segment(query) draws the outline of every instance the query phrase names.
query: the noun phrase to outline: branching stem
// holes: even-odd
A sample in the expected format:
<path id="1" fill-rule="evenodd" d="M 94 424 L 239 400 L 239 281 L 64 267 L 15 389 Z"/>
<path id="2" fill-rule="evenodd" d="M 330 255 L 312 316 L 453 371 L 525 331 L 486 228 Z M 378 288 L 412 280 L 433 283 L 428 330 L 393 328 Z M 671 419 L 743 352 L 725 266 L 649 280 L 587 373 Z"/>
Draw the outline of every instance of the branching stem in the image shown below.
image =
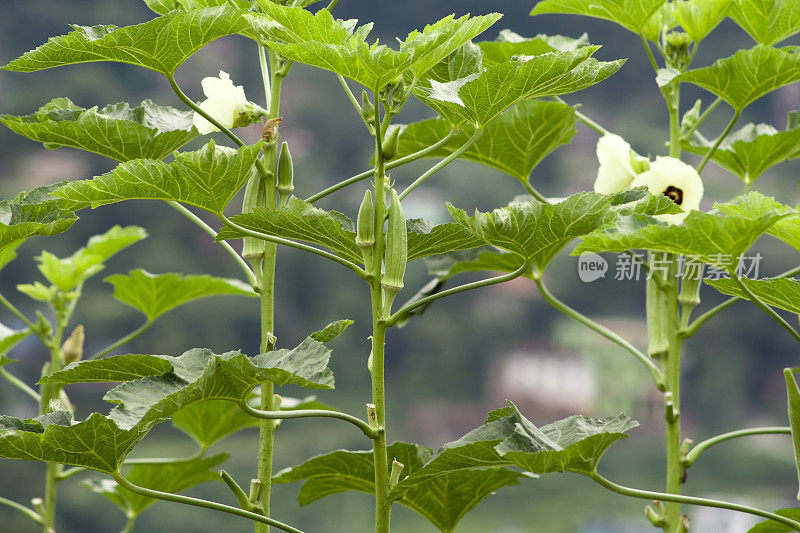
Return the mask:
<path id="1" fill-rule="evenodd" d="M 150 328 L 153 324 L 155 320 L 147 319 L 142 325 L 125 336 L 119 339 L 88 358 L 89 360 L 99 358 L 113 351 L 138 337 Z"/>
<path id="2" fill-rule="evenodd" d="M 311 410 L 271 411 L 254 409 L 245 402 L 240 402 L 239 405 L 241 409 L 249 415 L 255 418 L 269 420 L 276 420 L 302 418 L 330 418 L 342 420 L 351 423 L 362 431 L 368 438 L 373 439 L 378 436 L 379 431 L 373 428 L 366 422 L 354 416 L 342 412 L 327 410 Z"/>
<path id="3" fill-rule="evenodd" d="M 738 430 L 718 435 L 701 442 L 693 447 L 684 457 L 682 461 L 685 468 L 687 468 L 693 464 L 703 452 L 712 446 L 731 439 L 754 435 L 777 434 L 791 434 L 791 427 L 761 427 Z"/>

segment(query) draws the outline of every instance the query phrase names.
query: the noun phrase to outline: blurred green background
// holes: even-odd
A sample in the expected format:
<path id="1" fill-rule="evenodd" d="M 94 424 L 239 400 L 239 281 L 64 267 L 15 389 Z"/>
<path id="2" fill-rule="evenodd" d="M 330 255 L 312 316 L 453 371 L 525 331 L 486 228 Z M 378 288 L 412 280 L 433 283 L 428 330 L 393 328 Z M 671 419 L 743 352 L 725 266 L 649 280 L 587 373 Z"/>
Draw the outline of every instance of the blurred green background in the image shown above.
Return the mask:
<path id="1" fill-rule="evenodd" d="M 541 300 L 531 282 L 522 280 L 438 302 L 403 329 L 389 332 L 387 378 L 391 439 L 415 441 L 435 448 L 482 423 L 485 413 L 511 398 L 539 426 L 575 412 L 604 417 L 623 411 L 643 424 L 609 452 L 600 469 L 616 482 L 659 490 L 664 468 L 660 398 L 651 392 L 647 373 L 626 353 L 568 321 Z M 667 114 L 638 38 L 610 23 L 581 17 L 527 16 L 533 3 L 516 0 L 406 0 L 402 2 L 340 0 L 336 16 L 376 22 L 374 33 L 385 43 L 448 14 L 502 12 L 506 16 L 482 37 L 491 40 L 505 27 L 529 37 L 542 32 L 576 37 L 587 32 L 601 59 L 630 58 L 620 72 L 598 86 L 565 99 L 608 128 L 626 137 L 639 153 L 666 154 Z M 686 435 L 698 441 L 717 433 L 754 425 L 786 425 L 782 367 L 797 364 L 796 347 L 788 336 L 751 304 L 738 303 L 709 322 L 685 347 L 683 416 Z M 337 391 L 319 394 L 321 400 L 358 414 L 369 397 L 368 353 L 369 297 L 365 287 L 344 269 L 293 250 L 279 250 L 276 330 L 280 345 L 289 346 L 333 320 L 352 317 L 357 324 L 333 344 Z M 56 238 L 31 240 L 20 248 L 20 257 L 0 274 L 0 290 L 31 315 L 35 308 L 14 286 L 40 279 L 33 258 L 44 248 L 62 257 L 114 224 L 144 226 L 152 237 L 110 260 L 107 274 L 135 269 L 238 277 L 240 272 L 222 250 L 165 204 L 130 202 L 84 212 L 73 229 Z M 371 141 L 331 73 L 296 65 L 284 85 L 282 137 L 290 143 L 294 157 L 296 194 L 301 198 L 369 167 Z M 458 532 L 627 533 L 653 531 L 642 516 L 643 502 L 614 495 L 575 474 L 553 474 L 499 491 L 466 517 Z M 118 64 L 89 64 L 28 74 L 0 72 L 0 114 L 29 114 L 52 98 L 67 96 L 83 107 L 150 98 L 159 103 L 182 107 L 164 79 L 152 72 Z M 790 507 L 797 485 L 789 439 L 782 435 L 731 441 L 709 451 L 688 471 L 687 494 L 724 497 L 769 508 Z M 149 332 L 126 347 L 126 352 L 178 354 L 192 347 L 209 347 L 218 353 L 239 347 L 253 354 L 259 339 L 256 301 L 221 297 L 184 306 L 161 318 Z M 134 24 L 154 17 L 142 2 L 97 0 L 3 0 L 0 18 L 0 62 L 4 63 L 69 28 L 67 24 Z M 600 321 L 618 328 L 644 347 L 644 282 L 614 280 L 614 256 L 607 277 L 589 284 L 578 281 L 576 257 L 561 256 L 544 277 L 558 297 Z M 468 210 L 497 208 L 524 191 L 516 180 L 472 163 L 456 163 L 443 170 L 407 200 L 406 216 L 446 221 L 445 201 Z M 3 128 L 0 132 L 0 197 L 59 180 L 91 177 L 113 168 L 111 161 L 67 148 L 50 151 Z M 273 516 L 309 532 L 358 532 L 371 530 L 371 497 L 352 493 L 333 496 L 302 510 L 295 501 L 299 485 L 279 485 L 274 491 Z M 218 39 L 178 71 L 178 81 L 192 98 L 201 100 L 200 79 L 225 69 L 253 101 L 263 104 L 255 45 L 242 37 Z M 534 185 L 550 197 L 591 189 L 596 172 L 595 133 L 579 125 L 576 137 L 534 170 Z M 335 448 L 363 449 L 368 443 L 350 426 L 324 420 L 286 421 L 278 432 L 277 470 Z M 73 323 L 86 326 L 86 351 L 93 353 L 139 325 L 139 314 L 111 299 L 112 289 L 99 275 L 90 281 Z M 125 518 L 111 503 L 81 487 L 78 475 L 59 487 L 58 533 L 110 532 L 120 530 Z M 204 510 L 160 502 L 141 516 L 134 531 L 251 532 L 250 522 Z M 26 503 L 42 492 L 44 465 L 4 460 L 0 464 L 0 494 Z M 795 83 L 753 104 L 743 119 L 785 127 L 786 111 L 800 108 L 800 87 Z M 226 467 L 242 484 L 254 474 L 256 432 L 249 429 L 222 442 L 213 449 L 233 454 Z M 703 65 L 753 43 L 743 31 L 727 20 L 703 44 L 695 65 Z M 193 452 L 191 440 L 163 423 L 142 444 L 136 455 L 182 456 Z M 770 169 L 756 187 L 790 205 L 797 202 L 798 163 Z M 745 531 L 753 521 L 735 513 L 692 511 L 694 532 L 729 533 Z M 734 196 L 742 186 L 737 179 L 711 164 L 704 173 L 706 192 L 703 209 Z M 797 265 L 797 254 L 764 238 L 756 246 L 762 257 L 760 277 Z M 33 384 L 47 354 L 31 339 L 16 349 L 13 371 Z M 107 386 L 92 384 L 68 389 L 81 417 L 111 408 L 100 400 Z M 15 389 L 0 382 L 0 413 L 35 417 L 35 407 Z M 354 216 L 364 187 L 357 186 L 325 198 L 319 205 Z M 397 533 L 435 531 L 425 520 L 396 505 L 393 524 Z M 0 531 L 25 533 L 39 530 L 16 512 L 0 506 Z M 222 482 L 194 488 L 190 493 L 230 503 L 234 500 Z M 432 163 L 423 160 L 391 174 L 398 183 L 407 184 Z M 423 264 L 412 264 L 404 295 L 408 297 L 427 280 Z M 433 114 L 414 102 L 399 119 L 408 123 Z M 729 117 L 722 109 L 707 124 L 707 136 L 716 136 Z M 707 94 L 688 88 L 682 92 L 684 109 Z M 565 376 L 581 376 L 583 386 L 571 389 L 561 386 Z M 705 287 L 702 306 L 711 306 L 723 299 Z M 260 133 L 255 126 L 238 133 L 252 142 Z M 0 313 L 3 324 L 18 326 L 9 313 Z"/>

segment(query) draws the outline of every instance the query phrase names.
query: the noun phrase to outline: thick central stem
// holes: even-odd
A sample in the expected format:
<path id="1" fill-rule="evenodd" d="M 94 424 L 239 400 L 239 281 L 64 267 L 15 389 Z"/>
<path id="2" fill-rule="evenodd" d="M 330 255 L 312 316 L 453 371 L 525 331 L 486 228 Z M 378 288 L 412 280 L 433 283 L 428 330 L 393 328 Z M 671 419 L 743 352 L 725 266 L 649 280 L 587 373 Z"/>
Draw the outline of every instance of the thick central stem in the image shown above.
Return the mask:
<path id="1" fill-rule="evenodd" d="M 260 353 L 271 350 L 273 346 L 274 318 L 274 288 L 277 244 L 266 242 L 261 276 L 260 311 L 261 336 Z M 270 516 L 271 484 L 275 436 L 277 420 L 260 420 L 258 459 L 258 478 L 261 487 L 258 500 L 266 516 Z M 265 182 L 265 205 L 267 209 L 277 209 L 277 193 L 275 177 L 277 173 L 277 148 L 278 134 L 276 133 L 270 144 L 266 146 L 263 158 L 266 168 L 272 173 Z M 271 79 L 269 85 L 269 119 L 278 118 L 280 114 L 280 104 L 283 75 L 277 70 L 277 57 L 270 51 L 269 55 Z M 272 383 L 263 383 L 261 387 L 261 397 L 260 406 L 262 410 L 272 410 L 274 387 Z M 268 533 L 269 525 L 256 522 L 255 533 Z M 263 50 L 259 54 L 262 58 Z"/>
<path id="2" fill-rule="evenodd" d="M 680 389 L 681 347 L 683 338 L 679 335 L 680 321 L 678 290 L 678 257 L 671 254 L 665 254 L 667 265 L 667 272 L 660 312 L 666 315 L 668 349 L 666 358 L 664 372 L 667 388 L 666 431 L 667 461 L 666 492 L 673 494 L 681 494 L 683 478 L 683 468 L 681 460 Z M 669 112 L 670 130 L 670 156 L 676 158 L 681 157 L 679 88 L 678 84 L 674 84 L 667 100 Z M 675 502 L 666 502 L 666 523 L 665 532 L 670 533 L 684 532 L 680 504 Z"/>
<path id="3" fill-rule="evenodd" d="M 373 267 L 371 273 L 371 297 L 373 322 L 371 375 L 372 381 L 372 402 L 375 406 L 378 426 L 386 429 L 384 366 L 384 354 L 386 325 L 383 318 L 382 285 L 382 266 L 385 241 L 384 222 L 386 214 L 385 185 L 385 161 L 382 151 L 383 134 L 380 116 L 380 105 L 375 91 L 376 100 L 375 127 L 376 153 L 375 178 L 375 206 L 374 213 L 375 243 Z M 375 533 L 389 533 L 391 507 L 388 504 L 389 480 L 386 432 L 384 429 L 373 441 L 373 453 L 375 472 Z"/>
<path id="4" fill-rule="evenodd" d="M 46 467 L 45 490 L 43 500 L 44 512 L 42 518 L 42 533 L 52 533 L 55 529 L 56 500 L 58 479 L 61 469 L 61 465 L 56 463 L 47 463 Z M 60 351 L 65 323 L 67 319 L 62 312 L 56 311 L 56 329 L 49 341 L 50 359 L 46 374 L 49 375 L 61 369 L 61 362 Z M 59 384 L 45 383 L 40 390 L 40 415 L 49 412 L 51 401 L 58 399 L 61 388 Z"/>

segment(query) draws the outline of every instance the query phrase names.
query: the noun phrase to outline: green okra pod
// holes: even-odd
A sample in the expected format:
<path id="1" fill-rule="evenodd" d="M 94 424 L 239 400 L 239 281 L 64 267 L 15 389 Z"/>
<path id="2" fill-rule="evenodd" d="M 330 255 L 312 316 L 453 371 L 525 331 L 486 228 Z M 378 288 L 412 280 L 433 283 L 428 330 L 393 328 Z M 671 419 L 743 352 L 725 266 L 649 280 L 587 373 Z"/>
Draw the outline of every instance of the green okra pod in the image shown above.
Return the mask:
<path id="1" fill-rule="evenodd" d="M 382 281 L 384 300 L 383 312 L 385 317 L 390 313 L 392 301 L 398 292 L 402 289 L 407 260 L 407 233 L 405 217 L 396 190 L 392 189 L 390 204 L 388 212 L 388 230 L 384 261 L 385 261 L 385 271 Z"/>
<path id="2" fill-rule="evenodd" d="M 284 141 L 281 146 L 277 174 L 278 174 L 277 183 L 277 190 L 280 195 L 279 205 L 283 205 L 294 190 L 293 179 L 293 162 L 291 153 L 288 144 Z"/>

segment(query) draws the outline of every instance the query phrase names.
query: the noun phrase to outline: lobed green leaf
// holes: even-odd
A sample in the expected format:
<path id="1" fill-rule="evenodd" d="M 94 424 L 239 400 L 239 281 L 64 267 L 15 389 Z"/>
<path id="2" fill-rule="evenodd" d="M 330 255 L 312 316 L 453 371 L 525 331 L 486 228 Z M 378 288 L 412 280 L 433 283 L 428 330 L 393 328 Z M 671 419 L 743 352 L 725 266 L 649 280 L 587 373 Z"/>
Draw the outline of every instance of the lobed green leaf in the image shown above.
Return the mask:
<path id="1" fill-rule="evenodd" d="M 750 192 L 739 200 L 748 206 L 748 210 L 734 211 L 732 204 L 716 204 L 716 208 L 728 216 L 692 211 L 681 225 L 670 225 L 642 215 L 625 216 L 618 218 L 615 225 L 600 229 L 583 237 L 582 242 L 572 251 L 573 256 L 585 252 L 622 252 L 633 249 L 644 249 L 683 254 L 730 271 L 737 267 L 739 258 L 757 239 L 781 219 L 793 214 L 794 210 L 784 207 L 776 208 L 774 201 L 768 203 L 764 196 L 755 192 Z"/>
<path id="2" fill-rule="evenodd" d="M 394 495 L 398 502 L 426 518 L 442 532 L 452 532 L 462 517 L 481 501 L 503 486 L 519 484 L 519 479 L 529 476 L 503 467 L 492 467 L 484 469 L 464 472 L 452 472 L 410 488 L 403 493 Z M 326 496 L 351 490 L 374 494 L 374 464 L 372 451 L 356 451 L 338 450 L 333 452 L 315 457 L 302 464 L 282 470 L 273 479 L 273 483 L 287 483 L 304 481 L 298 497 L 300 505 L 306 505 Z M 400 476 L 413 475 L 431 456 L 432 450 L 423 446 L 396 441 L 388 447 L 387 456 L 405 465 Z"/>
<path id="3" fill-rule="evenodd" d="M 686 72 L 675 77 L 676 81 L 693 83 L 722 98 L 738 111 L 742 110 L 755 100 L 783 86 L 800 80 L 800 47 L 790 46 L 779 48 L 763 45 L 758 45 L 753 48 L 736 52 L 733 56 L 717 60 L 712 66 Z"/>
<path id="4" fill-rule="evenodd" d="M 100 108 L 94 107 L 86 109 L 76 105 L 66 98 L 57 98 L 39 108 L 37 112 L 28 116 L 0 115 L 0 121 L 16 133 L 42 143 L 48 149 L 56 149 L 62 146 L 69 146 L 108 157 L 121 162 L 137 159 L 162 159 L 199 135 L 192 123 L 193 112 L 179 110 L 165 106 L 159 106 L 146 99 L 139 108 L 131 108 L 126 102 Z"/>
<path id="5" fill-rule="evenodd" d="M 614 22 L 637 34 L 642 33 L 648 21 L 661 7 L 665 0 L 594 0 L 590 2 L 583 0 L 542 0 L 536 4 L 530 14 L 535 15 L 552 13 L 557 14 L 573 14 L 594 17 Z"/>
<path id="6" fill-rule="evenodd" d="M 772 45 L 784 40 L 800 31 L 800 2 L 796 0 L 733 0 L 729 15 L 742 28 L 758 43 L 766 45 Z"/>
<path id="7" fill-rule="evenodd" d="M 64 232 L 72 226 L 77 219 L 73 212 L 64 209 L 61 203 L 48 194 L 62 185 L 61 183 L 41 187 L 20 193 L 15 199 L 0 201 L 0 255 L 0 261 L 4 266 L 16 255 L 12 252 L 3 252 L 8 248 L 15 248 L 23 241 L 30 237 L 37 236 L 48 236 Z"/>
<path id="8" fill-rule="evenodd" d="M 54 196 L 67 200 L 66 204 L 76 210 L 88 207 L 96 207 L 126 200 L 149 199 L 180 202 L 198 207 L 219 215 L 238 192 L 247 182 L 253 171 L 253 166 L 261 149 L 261 142 L 235 150 L 215 145 L 213 139 L 198 151 L 177 153 L 172 163 L 146 159 L 123 162 L 111 171 L 93 179 L 71 182 L 53 192 Z"/>
<path id="9" fill-rule="evenodd" d="M 800 112 L 794 111 L 789 113 L 786 130 L 779 131 L 769 124 L 748 124 L 727 136 L 720 144 L 710 159 L 739 177 L 747 184 L 751 184 L 769 168 L 785 161 L 800 158 Z M 706 139 L 696 131 L 690 140 L 682 142 L 683 149 L 703 156 L 715 143 Z"/>
<path id="10" fill-rule="evenodd" d="M 573 107 L 560 103 L 535 100 L 525 100 L 515 105 L 487 125 L 479 138 L 461 157 L 504 172 L 521 181 L 527 182 L 533 169 L 550 153 L 563 144 L 567 144 L 575 133 L 575 119 Z M 433 118 L 404 126 L 400 136 L 398 158 L 429 147 L 448 135 L 452 127 L 447 119 Z M 444 146 L 425 156 L 440 158 L 450 155 L 467 142 L 474 133 L 474 127 L 466 124 Z"/>
<path id="11" fill-rule="evenodd" d="M 107 61 L 126 63 L 150 69 L 168 76 L 172 75 L 179 66 L 208 43 L 221 37 L 239 33 L 254 36 L 253 26 L 245 16 L 246 10 L 235 10 L 225 6 L 187 11 L 177 10 L 145 23 L 124 27 L 109 25 L 87 26 L 73 26 L 74 30 L 68 34 L 51 38 L 46 43 L 14 60 L 2 68 L 9 71 L 30 72 L 61 66 L 88 62 Z"/>
<path id="12" fill-rule="evenodd" d="M 114 286 L 114 298 L 139 310 L 151 321 L 176 307 L 197 299 L 217 295 L 256 296 L 250 286 L 236 279 L 220 278 L 204 275 L 184 275 L 173 273 L 154 275 L 140 269 L 130 271 L 128 275 L 117 274 L 108 277 L 104 280 Z"/>
<path id="13" fill-rule="evenodd" d="M 576 39 L 559 35 L 553 35 L 539 34 L 530 38 L 524 37 L 508 29 L 500 30 L 498 37 L 493 41 L 483 41 L 476 43 L 482 52 L 482 60 L 483 66 L 487 67 L 513 60 L 513 56 L 533 56 L 558 51 L 573 51 L 589 44 L 588 37 L 585 33 Z"/>

